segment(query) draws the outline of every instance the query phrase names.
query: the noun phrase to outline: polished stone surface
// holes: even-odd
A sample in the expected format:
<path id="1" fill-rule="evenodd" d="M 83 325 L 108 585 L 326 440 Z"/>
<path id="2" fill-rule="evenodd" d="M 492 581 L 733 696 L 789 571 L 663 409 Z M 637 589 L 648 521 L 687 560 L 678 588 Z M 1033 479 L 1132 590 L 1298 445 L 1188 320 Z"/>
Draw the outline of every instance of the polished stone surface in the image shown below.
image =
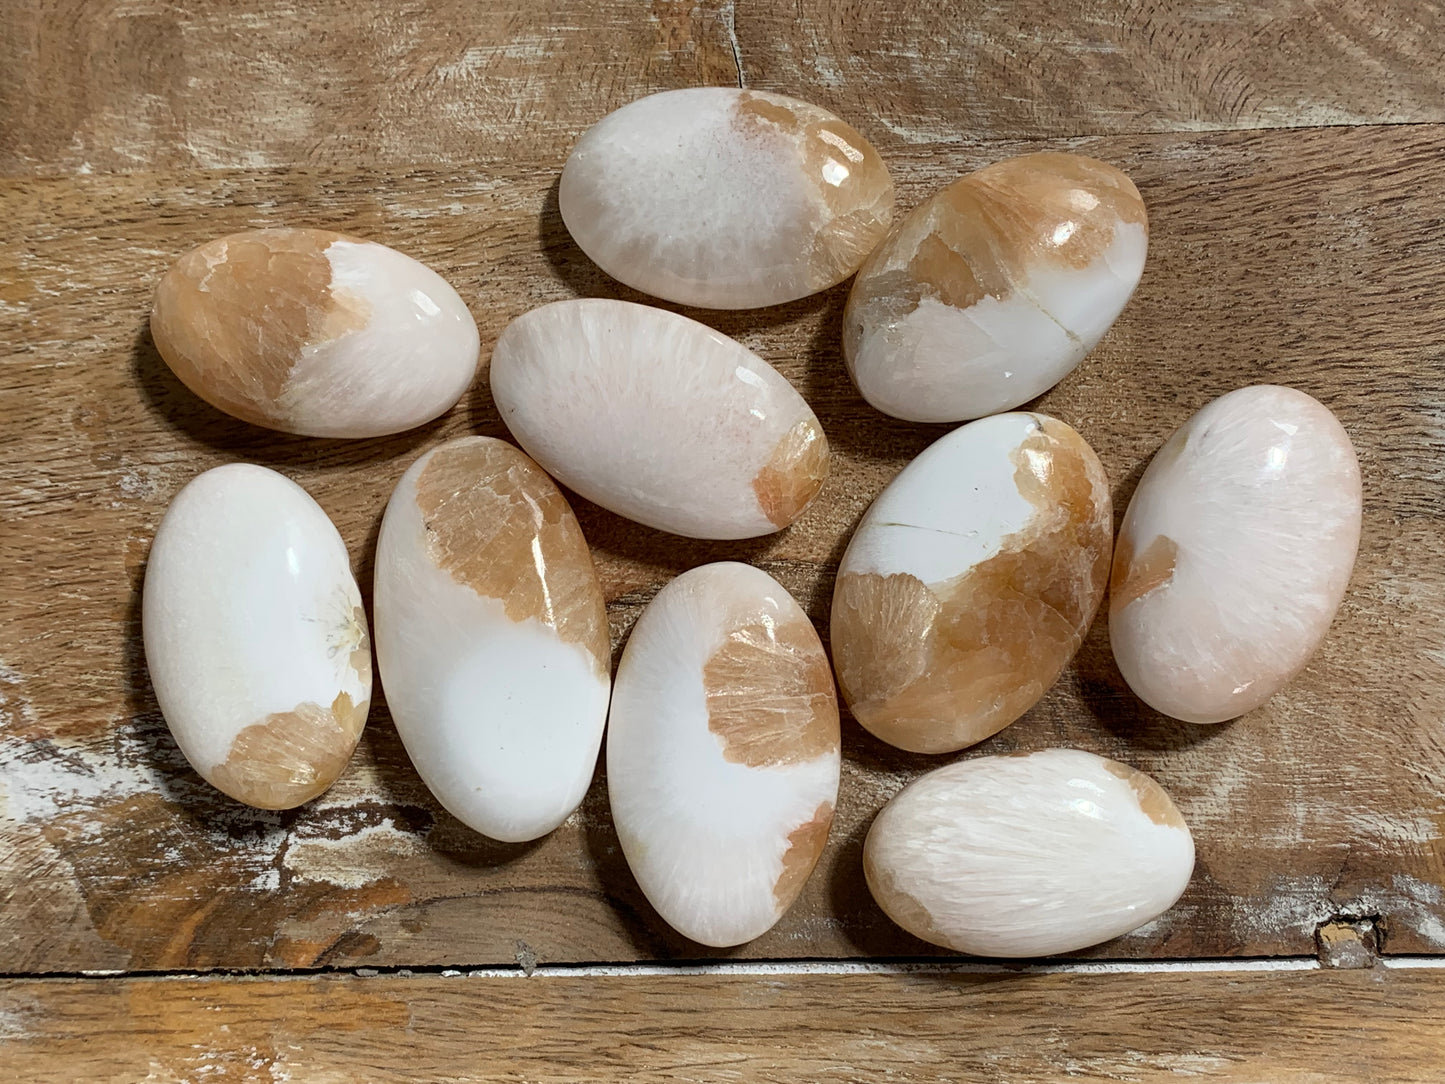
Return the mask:
<path id="1" fill-rule="evenodd" d="M 343 541 L 325 513 L 302 488 L 274 471 L 250 464 L 232 464 L 208 470 L 191 481 L 173 499 L 152 542 L 143 588 L 142 621 L 147 669 L 164 718 L 186 758 L 205 779 L 235 799 L 260 808 L 283 809 L 302 804 L 326 790 L 344 770 L 365 724 L 371 696 L 372 668 L 366 616 Z"/>
<path id="2" fill-rule="evenodd" d="M 514 320 L 502 334 L 491 357 L 490 382 L 499 413 L 523 448 L 560 482 L 603 507 L 643 524 L 693 538 L 736 539 L 773 533 L 796 520 L 820 490 L 828 470 L 828 445 L 816 416 L 783 376 L 741 344 L 698 322 L 664 310 L 614 300 L 582 299 L 545 305 Z"/>
<path id="3" fill-rule="evenodd" d="M 1011 724 L 1039 700 L 1077 651 L 1102 600 L 1109 571 L 1112 524 L 1108 478 L 1091 448 L 1073 428 L 1045 415 L 1013 413 L 972 422 L 937 441 L 906 467 L 867 510 L 840 564 L 833 600 L 831 646 L 842 692 L 859 723 L 880 738 L 914 752 L 951 752 L 982 740 Z"/>
<path id="4" fill-rule="evenodd" d="M 952 422 L 976 418 L 1022 405 L 1046 391 L 1076 367 L 1114 322 L 1142 276 L 1149 228 L 1143 202 L 1131 180 L 1115 167 L 1083 156 L 1051 152 L 1006 159 L 972 173 L 928 199 L 903 219 L 859 270 L 845 311 L 843 344 L 848 369 L 864 397 L 881 411 L 915 422 Z"/>
<path id="5" fill-rule="evenodd" d="M 952 764 L 917 779 L 889 802 L 872 824 L 864 848 L 864 874 L 876 902 L 901 927 L 931 943 L 979 956 L 1034 957 L 1078 950 L 1141 927 L 1171 907 L 1189 884 L 1195 858 L 1191 833 L 1170 797 L 1152 778 L 1125 765 L 1079 750 L 1050 749 L 1024 755 L 980 757 Z"/>
<path id="6" fill-rule="evenodd" d="M 399 432 L 423 424 L 450 409 L 473 382 L 478 358 L 478 331 L 457 291 L 424 265 L 386 246 L 319 229 L 264 229 L 229 235 L 192 249 L 177 261 L 155 289 L 150 325 L 157 351 L 185 385 L 215 407 L 255 424 L 312 437 L 369 437 Z"/>
<path id="7" fill-rule="evenodd" d="M 1236 390 L 1209 403 L 1175 432 L 1150 462 L 1131 500 L 1120 531 L 1110 593 L 1110 637 L 1116 661 L 1134 692 L 1160 712 L 1194 723 L 1224 722 L 1260 706 L 1302 670 L 1326 635 L 1349 582 L 1359 544 L 1363 513 L 1360 470 L 1349 436 L 1329 409 L 1302 391 L 1274 386 L 1255 386 Z"/>
<path id="8" fill-rule="evenodd" d="M 619 665 L 607 737 L 607 779 L 613 817 L 624 854 L 645 895 L 668 923 L 690 939 L 715 947 L 737 945 L 765 933 L 792 905 L 822 852 L 836 805 L 841 761 L 838 708 L 831 673 L 817 633 L 797 602 L 769 575 L 748 565 L 726 562 L 695 568 L 665 585 L 638 620 Z"/>
<path id="9" fill-rule="evenodd" d="M 417 771 L 444 806 L 463 823 L 495 839 L 517 843 L 547 834 L 575 810 L 590 783 L 602 739 L 610 687 L 610 648 L 605 602 L 585 539 L 561 492 L 541 468 L 510 444 L 492 437 L 454 439 L 420 458 L 401 478 L 387 507 L 377 546 L 375 596 L 377 656 L 388 708 Z"/>
<path id="10" fill-rule="evenodd" d="M 822 290 L 850 276 L 885 234 L 892 217 L 894 187 L 881 157 L 859 132 L 830 112 L 796 99 L 766 92 L 713 87 L 678 90 L 651 95 L 611 113 L 582 135 L 564 168 L 559 191 L 560 213 L 578 245 L 606 272 L 629 286 L 668 300 L 708 308 L 736 309 L 781 304 Z"/>

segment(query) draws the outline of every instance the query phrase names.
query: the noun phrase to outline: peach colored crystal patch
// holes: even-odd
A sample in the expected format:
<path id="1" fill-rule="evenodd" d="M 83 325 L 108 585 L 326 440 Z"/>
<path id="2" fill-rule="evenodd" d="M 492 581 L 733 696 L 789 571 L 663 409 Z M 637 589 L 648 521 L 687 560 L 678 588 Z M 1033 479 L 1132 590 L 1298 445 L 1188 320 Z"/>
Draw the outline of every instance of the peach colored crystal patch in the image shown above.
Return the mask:
<path id="1" fill-rule="evenodd" d="M 1063 267 L 1084 268 L 1101 258 L 1110 245 L 1119 223 L 1147 226 L 1145 206 L 1133 182 L 1119 169 L 1089 157 L 1057 152 L 1046 152 L 1006 159 L 979 170 L 969 178 L 978 212 L 999 244 L 1000 262 L 1023 268 L 1032 263 L 1047 262 Z"/>
<path id="2" fill-rule="evenodd" d="M 1105 766 L 1108 771 L 1129 783 L 1134 792 L 1141 810 L 1151 821 L 1162 826 L 1186 828 L 1185 821 L 1170 797 L 1158 783 L 1146 774 L 1126 765 L 1112 761 L 1105 761 Z"/>
<path id="3" fill-rule="evenodd" d="M 1025 529 L 1004 538 L 998 552 L 951 581 L 932 587 L 907 574 L 850 573 L 840 577 L 834 603 L 832 637 L 840 687 L 859 722 L 882 739 L 916 752 L 944 752 L 968 746 L 1006 727 L 1036 703 L 1075 653 L 1101 602 L 1108 577 L 1112 526 L 1107 484 L 1097 460 L 1079 435 L 1054 419 L 1040 418 L 1040 427 L 1014 452 L 1015 483 L 1036 510 Z"/>
<path id="4" fill-rule="evenodd" d="M 811 818 L 788 834 L 788 846 L 784 853 L 782 871 L 773 889 L 774 898 L 780 908 L 788 908 L 802 889 L 823 851 L 833 818 L 834 808 L 830 801 L 819 804 Z"/>
<path id="5" fill-rule="evenodd" d="M 806 418 L 789 430 L 776 446 L 768 461 L 754 478 L 753 487 L 763 512 L 770 521 L 780 528 L 790 525 L 818 493 L 827 477 L 829 466 L 829 450 L 825 436 L 815 421 Z"/>
<path id="6" fill-rule="evenodd" d="M 874 861 L 869 843 L 872 833 L 865 843 L 863 861 L 865 880 L 870 892 L 889 917 L 913 935 L 940 945 L 947 944 L 947 940 L 938 928 L 930 911 L 915 897 L 898 886 L 892 871 L 881 868 Z"/>
<path id="7" fill-rule="evenodd" d="M 1027 281 L 1031 268 L 1041 265 L 1070 269 L 1084 268 L 1104 255 L 1120 222 L 1148 226 L 1145 208 L 1137 189 L 1124 173 L 1105 163 L 1079 155 L 1049 152 L 1009 158 L 972 173 L 939 192 L 914 210 L 863 264 L 849 298 L 843 326 L 848 356 L 856 356 L 864 324 L 902 320 L 927 297 L 958 309 L 967 309 L 986 296 L 1005 298 Z"/>
<path id="8" fill-rule="evenodd" d="M 751 125 L 771 125 L 790 135 L 795 135 L 803 130 L 806 123 L 790 103 L 771 96 L 745 92 L 738 96 L 735 112 L 739 125 L 745 128 Z"/>
<path id="9" fill-rule="evenodd" d="M 839 718 L 832 673 L 812 625 L 804 619 L 781 623 L 762 618 L 735 629 L 706 662 L 703 675 L 710 730 L 723 742 L 725 759 L 754 768 L 780 766 L 809 760 L 839 750 Z"/>
<path id="10" fill-rule="evenodd" d="M 537 464 L 513 446 L 499 440 L 483 438 L 445 446 L 434 453 L 417 479 L 417 505 L 424 519 L 429 557 L 435 565 L 481 596 L 500 600 L 512 622 L 533 619 L 555 629 L 563 640 L 578 644 L 591 654 L 601 674 L 610 670 L 610 637 L 603 593 L 582 531 L 560 490 Z"/>
<path id="11" fill-rule="evenodd" d="M 371 644 L 364 610 L 360 605 L 353 607 L 348 632 L 355 644 L 348 656 L 348 663 L 356 673 L 363 684 L 369 687 L 372 677 Z"/>
<path id="12" fill-rule="evenodd" d="M 1142 553 L 1135 556 L 1129 534 L 1125 531 L 1120 537 L 1114 561 L 1110 590 L 1110 611 L 1117 611 L 1172 581 L 1177 563 L 1178 545 L 1165 535 L 1157 536 Z"/>
<path id="13" fill-rule="evenodd" d="M 744 130 L 774 131 L 797 142 L 805 176 L 811 182 L 826 213 L 812 241 L 809 263 L 809 278 L 815 289 L 822 289 L 850 275 L 883 238 L 892 220 L 895 192 L 887 168 L 880 155 L 856 129 L 816 106 L 744 91 L 734 108 L 737 125 Z"/>
<path id="14" fill-rule="evenodd" d="M 854 271 L 883 239 L 893 218 L 894 190 L 887 168 L 875 150 L 855 129 L 839 120 L 824 120 L 809 125 L 802 138 L 805 174 L 813 180 L 830 215 L 814 239 L 809 264 L 810 277 L 820 288 L 842 280 Z M 835 180 L 841 173 L 845 179 Z"/>
<path id="15" fill-rule="evenodd" d="M 234 739 L 226 761 L 211 771 L 211 782 L 225 793 L 259 809 L 287 809 L 301 804 L 323 793 L 342 773 L 357 743 L 369 710 L 369 699 L 354 705 L 348 693 L 340 692 L 328 709 L 307 701 L 290 711 L 270 714 L 263 721 L 244 728 Z"/>
<path id="16" fill-rule="evenodd" d="M 152 337 L 161 356 L 186 386 L 219 409 L 256 424 L 272 426 L 287 422 L 279 401 L 291 372 L 305 347 L 327 342 L 366 325 L 370 309 L 360 297 L 332 289 L 331 266 L 325 252 L 334 242 L 357 240 L 325 230 L 269 229 L 229 235 L 189 251 L 170 269 L 157 288 L 150 321 Z"/>

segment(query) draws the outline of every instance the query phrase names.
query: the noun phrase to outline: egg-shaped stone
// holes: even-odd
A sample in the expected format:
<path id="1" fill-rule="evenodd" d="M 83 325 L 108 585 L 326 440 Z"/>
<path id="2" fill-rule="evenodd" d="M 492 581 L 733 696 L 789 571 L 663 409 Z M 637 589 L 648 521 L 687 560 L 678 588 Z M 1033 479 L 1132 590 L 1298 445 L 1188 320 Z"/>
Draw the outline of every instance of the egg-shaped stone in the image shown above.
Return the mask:
<path id="1" fill-rule="evenodd" d="M 236 800 L 264 809 L 293 808 L 324 792 L 342 773 L 359 739 L 370 705 L 372 673 L 367 621 L 345 545 L 324 511 L 300 486 L 274 471 L 255 465 L 235 464 L 214 468 L 193 479 L 172 500 L 152 543 L 144 580 L 142 622 L 146 662 L 160 709 L 181 751 L 203 778 Z"/>
<path id="2" fill-rule="evenodd" d="M 1362 495 L 1358 463 L 1347 433 L 1327 407 L 1301 391 L 1277 386 L 1254 386 L 1230 392 L 1207 405 L 1176 431 L 1150 462 L 1127 509 L 1118 540 L 1110 592 L 1110 639 L 1118 666 L 1134 693 L 1158 711 L 1193 724 L 1230 720 L 1263 704 L 1303 669 L 1326 635 L 1350 579 L 1361 533 Z"/>
<path id="3" fill-rule="evenodd" d="M 536 839 L 555 828 L 580 804 L 594 771 L 606 718 L 610 687 L 610 643 L 605 601 L 585 539 L 562 493 L 540 467 L 509 443 L 489 437 L 469 437 L 448 442 L 422 456 L 403 474 L 387 506 L 377 545 L 374 603 L 377 655 L 386 701 L 408 754 L 422 779 L 447 810 L 476 831 L 507 843 Z"/>
<path id="4" fill-rule="evenodd" d="M 661 309 L 613 300 L 583 299 L 551 303 L 520 316 L 505 329 L 495 348 L 490 367 L 491 390 L 502 417 L 522 447 L 560 482 L 603 507 L 646 525 L 690 537 L 714 539 L 746 538 L 774 532 L 793 523 L 821 488 L 829 467 L 828 445 L 816 416 L 783 376 L 741 344 L 700 323 Z"/>
<path id="5" fill-rule="evenodd" d="M 843 346 L 847 366 L 863 397 L 883 413 L 918 422 L 949 422 L 973 419 L 1016 407 L 1043 393 L 1067 375 L 1091 351 L 1120 314 L 1141 277 L 1147 250 L 1148 228 L 1144 204 L 1129 177 L 1111 165 L 1078 155 L 1050 152 L 1008 159 L 978 170 L 937 193 L 904 218 L 859 270 L 844 314 Z"/>
<path id="6" fill-rule="evenodd" d="M 226 236 L 192 249 L 177 261 L 157 286 L 150 321 L 152 338 L 161 357 L 188 388 L 219 409 L 251 423 L 288 432 L 317 437 L 370 437 L 398 432 L 423 424 L 450 409 L 474 380 L 479 352 L 478 332 L 469 311 L 454 289 L 428 267 L 389 247 L 324 229 L 258 229 Z"/>
<path id="7" fill-rule="evenodd" d="M 740 944 L 766 932 L 793 904 L 824 848 L 836 801 L 840 769 L 840 738 L 836 697 L 827 660 L 814 627 L 795 600 L 769 575 L 751 566 L 728 562 L 697 567 L 665 585 L 637 621 L 619 665 L 608 726 L 607 780 L 614 823 L 627 861 L 647 898 L 673 928 L 696 942 L 717 947 Z"/>
<path id="8" fill-rule="evenodd" d="M 1109 574 L 1112 528 L 1110 496 L 1106 472 L 1085 440 L 1067 424 L 1041 414 L 1011 413 L 973 422 L 934 442 L 892 481 L 864 515 L 839 566 L 831 617 L 831 643 L 841 691 L 858 721 L 879 738 L 910 751 L 936 753 L 956 750 L 982 740 L 1018 719 L 1043 696 L 1075 654 L 1101 603 Z"/>
<path id="9" fill-rule="evenodd" d="M 955 763 L 923 775 L 894 797 L 877 816 L 864 843 L 864 872 L 872 896 L 893 921 L 915 936 L 944 947 L 979 956 L 1030 957 L 1075 951 L 1134 930 L 1167 911 L 1187 888 L 1195 861 L 1191 832 L 1168 794 L 1148 774 L 1078 749 L 1049 749 L 1029 754 L 980 757 Z"/>
<path id="10" fill-rule="evenodd" d="M 708 86 L 649 95 L 610 114 L 582 135 L 563 169 L 558 202 L 564 222 L 581 249 L 609 275 L 641 291 L 679 303 L 712 308 L 737 309 L 779 304 L 809 295 L 848 278 L 883 237 L 892 218 L 893 184 L 879 154 L 858 131 L 825 109 L 779 94 Z"/>

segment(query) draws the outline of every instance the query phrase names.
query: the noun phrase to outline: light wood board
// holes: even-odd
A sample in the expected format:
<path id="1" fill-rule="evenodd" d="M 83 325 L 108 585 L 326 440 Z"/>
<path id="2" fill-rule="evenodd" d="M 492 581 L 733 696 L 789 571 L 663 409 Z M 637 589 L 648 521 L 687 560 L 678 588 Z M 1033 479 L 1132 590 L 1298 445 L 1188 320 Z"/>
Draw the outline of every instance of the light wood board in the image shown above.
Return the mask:
<path id="1" fill-rule="evenodd" d="M 185 766 L 155 710 L 139 644 L 137 599 L 148 542 L 172 494 L 199 470 L 234 459 L 265 462 L 304 483 L 338 523 L 367 582 L 375 533 L 390 486 L 420 450 L 468 430 L 504 434 L 484 384 L 443 421 L 394 439 L 333 443 L 272 434 L 224 417 L 187 393 L 160 363 L 144 329 L 150 287 L 179 250 L 232 228 L 301 219 L 382 239 L 434 265 L 460 287 L 480 323 L 485 355 L 506 321 L 537 303 L 578 293 L 631 295 L 597 273 L 565 236 L 554 207 L 555 163 L 493 163 L 468 172 L 382 169 L 101 175 L 2 182 L 4 214 L 18 240 L 4 272 L 6 336 L 19 347 L 4 364 L 5 478 L 0 641 L 7 668 L 4 750 L 12 903 L 0 916 L 0 958 L 8 968 L 490 963 L 512 959 L 523 942 L 545 960 L 614 960 L 700 953 L 668 932 L 642 900 L 619 855 L 599 780 L 577 817 L 536 846 L 492 846 L 451 820 L 420 785 L 379 705 L 351 770 L 328 796 L 293 814 L 249 812 L 211 791 Z M 1328 642 L 1303 676 L 1265 708 L 1226 727 L 1184 727 L 1146 712 L 1120 683 L 1100 624 L 1071 671 L 1035 711 L 978 751 L 1076 744 L 1151 771 L 1177 798 L 1197 837 L 1200 862 L 1192 890 L 1166 919 L 1104 950 L 1117 956 L 1309 953 L 1316 924 L 1339 911 L 1387 916 L 1387 952 L 1445 949 L 1442 875 L 1445 540 L 1441 517 L 1441 368 L 1445 321 L 1436 286 L 1445 238 L 1435 180 L 1445 126 L 1107 137 L 1068 143 L 1124 165 L 1137 179 L 1154 216 L 1151 260 L 1136 298 L 1098 352 L 1037 405 L 1078 427 L 1102 455 L 1121 509 L 1140 468 L 1176 425 L 1214 396 L 1250 382 L 1285 382 L 1316 394 L 1339 413 L 1358 446 L 1366 483 L 1366 527 L 1356 578 Z M 838 360 L 840 290 L 760 314 L 699 314 L 758 350 L 806 392 L 831 436 L 837 463 L 820 502 L 788 533 L 745 544 L 686 543 L 577 502 L 609 599 L 618 644 L 645 600 L 672 574 L 712 558 L 750 559 L 777 575 L 824 626 L 834 565 L 859 514 L 903 463 L 943 431 L 884 419 L 858 399 Z M 840 815 L 823 865 L 789 918 L 740 953 L 784 958 L 928 952 L 893 928 L 871 904 L 859 875 L 861 837 L 874 811 L 906 780 L 939 760 L 899 754 L 847 722 Z M 1009 146 L 893 149 L 906 203 Z"/>
<path id="2" fill-rule="evenodd" d="M 443 813 L 412 771 L 380 700 L 352 767 L 331 794 L 295 813 L 256 813 L 223 799 L 192 774 L 165 730 L 145 676 L 136 605 L 149 541 L 171 495 L 200 470 L 241 459 L 267 464 L 305 484 L 338 523 L 365 583 L 384 500 L 411 459 L 442 440 L 473 431 L 505 436 L 484 381 L 446 419 L 394 439 L 342 443 L 274 435 L 221 416 L 184 391 L 158 359 L 144 329 L 150 289 L 180 251 L 229 230 L 271 224 L 333 226 L 386 242 L 428 262 L 457 286 L 480 324 L 484 359 L 507 321 L 538 303 L 576 295 L 639 297 L 607 279 L 573 246 L 556 212 L 555 177 L 574 138 L 607 111 L 653 89 L 738 82 L 818 100 L 863 128 L 891 164 L 905 209 L 969 169 L 1021 150 L 1072 148 L 1118 163 L 1137 180 L 1151 212 L 1151 258 L 1138 294 L 1098 351 L 1037 405 L 1084 431 L 1112 474 L 1119 513 L 1149 456 L 1192 411 L 1235 386 L 1276 381 L 1309 390 L 1337 411 L 1357 444 L 1367 488 L 1364 542 L 1351 590 L 1324 648 L 1296 683 L 1259 712 L 1220 728 L 1176 725 L 1142 708 L 1117 676 L 1102 626 L 1040 706 L 977 753 L 1072 744 L 1144 767 L 1171 791 L 1194 829 L 1200 859 L 1191 890 L 1160 922 L 1084 955 L 1127 959 L 1313 955 L 1321 924 L 1372 916 L 1385 954 L 1445 954 L 1445 314 L 1438 283 L 1445 260 L 1445 81 L 1440 80 L 1441 5 L 1320 2 L 911 4 L 808 0 L 791 4 L 598 1 L 285 4 L 282 0 L 18 0 L 0 13 L 0 907 L 0 1047 L 0 1080 L 617 1079 L 980 1080 L 1442 1081 L 1442 971 L 960 975 L 548 975 L 547 963 L 698 958 L 647 906 L 620 857 L 600 775 L 576 817 L 537 845 L 490 844 Z M 781 579 L 824 630 L 833 569 L 854 523 L 884 483 L 943 430 L 887 420 L 857 398 L 838 357 L 844 287 L 793 305 L 746 314 L 694 313 L 773 361 L 815 406 L 837 454 L 822 500 L 791 531 L 751 543 L 679 541 L 576 502 L 609 598 L 614 648 L 666 578 L 709 559 L 750 559 Z M 736 957 L 862 959 L 936 954 L 888 924 L 862 887 L 861 839 L 889 795 L 940 759 L 899 754 L 844 720 L 845 776 L 834 838 L 795 910 Z M 542 963 L 536 978 L 278 974 L 294 968 L 443 968 Z M 95 969 L 186 971 L 177 977 L 40 978 Z M 264 970 L 256 977 L 193 974 L 208 968 Z"/>
<path id="3" fill-rule="evenodd" d="M 647 92 L 692 85 L 744 85 L 796 94 L 835 109 L 871 135 L 922 145 L 968 139 L 1445 120 L 1445 82 L 1438 77 L 1445 8 L 1433 0 L 1210 0 L 1116 0 L 902 3 L 891 0 L 533 0 L 442 0 L 398 5 L 388 0 L 191 0 L 9 0 L 0 41 L 0 173 L 47 173 L 82 170 L 444 164 L 463 167 L 497 153 L 527 156 L 540 147 L 562 150 L 603 113 Z"/>
<path id="4" fill-rule="evenodd" d="M 1445 1077 L 1445 1031 L 1439 1024 L 1445 970 L 1216 974 L 609 976 L 505 978 L 410 976 L 205 979 L 25 980 L 0 982 L 0 1079 L 37 1084 L 71 1084 L 75 1079 L 236 1084 L 446 1081 L 609 1082 L 847 1082 L 884 1079 L 899 1084 L 1099 1082 L 1249 1084 L 1437 1084 Z"/>

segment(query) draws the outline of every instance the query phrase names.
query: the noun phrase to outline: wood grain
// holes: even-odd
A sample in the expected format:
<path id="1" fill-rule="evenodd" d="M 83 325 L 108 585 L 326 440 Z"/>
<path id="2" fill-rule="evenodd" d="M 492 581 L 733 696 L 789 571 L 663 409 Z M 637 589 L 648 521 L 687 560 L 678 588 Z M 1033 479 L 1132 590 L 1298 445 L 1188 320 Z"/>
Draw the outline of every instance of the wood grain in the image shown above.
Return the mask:
<path id="1" fill-rule="evenodd" d="M 649 92 L 687 85 L 746 85 L 801 95 L 834 108 L 884 146 L 970 139 L 1445 120 L 1445 84 L 1437 72 L 1445 11 L 1437 2 L 1370 0 L 1216 0 L 1086 0 L 1061 7 L 1050 0 L 900 4 L 886 0 L 702 0 L 437 0 L 399 5 L 386 0 L 192 0 L 10 0 L 0 36 L 0 172 L 41 174 L 136 169 L 452 164 L 466 170 L 475 159 L 549 149 L 560 161 L 578 133 L 609 110 Z"/>
<path id="2" fill-rule="evenodd" d="M 1441 1081 L 1445 1041 L 1438 1014 L 1445 997 L 1445 970 L 1348 972 L 966 975 L 953 974 L 534 976 L 511 978 L 412 976 L 198 979 L 14 980 L 0 983 L 0 1078 L 34 1084 L 113 1081 L 306 1082 L 525 1081 L 541 1084 L 595 1081 L 893 1081 L 899 1084 L 996 1080 L 1022 1084 L 1070 1079 L 1160 1084 L 1185 1079 L 1213 1084 L 1418 1084 Z"/>
<path id="3" fill-rule="evenodd" d="M 445 815 L 418 781 L 379 703 L 351 768 L 332 792 L 298 812 L 260 813 L 228 802 L 189 770 L 159 719 L 139 648 L 138 595 L 149 539 L 175 490 L 200 470 L 237 459 L 266 463 L 305 484 L 337 522 L 366 583 L 382 508 L 395 480 L 422 450 L 466 431 L 505 435 L 483 381 L 447 418 L 402 437 L 350 442 L 298 439 L 248 427 L 197 401 L 161 365 L 144 330 L 150 289 L 183 249 L 234 228 L 282 223 L 337 227 L 394 245 L 439 269 L 473 307 L 486 354 L 508 320 L 538 303 L 578 294 L 637 298 L 606 278 L 573 247 L 555 212 L 555 164 L 544 147 L 537 162 L 507 155 L 469 168 L 309 169 L 109 174 L 0 182 L 0 210 L 13 243 L 0 252 L 0 335 L 12 348 L 0 368 L 0 660 L 0 970 L 411 965 L 695 958 L 706 951 L 671 934 L 643 900 L 620 855 L 599 776 L 579 813 L 543 842 L 515 847 L 488 843 Z M 1169 915 L 1093 954 L 1120 957 L 1313 954 L 1316 926 L 1336 915 L 1377 916 L 1385 953 L 1445 952 L 1445 500 L 1444 310 L 1437 301 L 1445 222 L 1437 181 L 1445 127 L 1424 125 L 904 147 L 890 157 L 906 207 L 983 160 L 1042 146 L 1068 146 L 1117 162 L 1137 180 L 1152 213 L 1152 256 L 1138 295 L 1096 354 L 1038 404 L 1087 435 L 1115 481 L 1118 515 L 1148 457 L 1191 412 L 1222 392 L 1257 381 L 1294 384 L 1338 411 L 1359 449 L 1367 493 L 1364 541 L 1353 585 L 1327 644 L 1299 680 L 1262 710 L 1225 727 L 1185 727 L 1152 714 L 1131 697 L 1113 666 L 1102 625 L 1041 705 L 977 752 L 1076 745 L 1143 767 L 1170 789 L 1195 832 L 1200 860 L 1191 890 Z M 861 511 L 903 464 L 944 430 L 884 419 L 857 398 L 838 357 L 842 290 L 753 314 L 694 313 L 771 359 L 806 395 L 828 431 L 837 460 L 821 501 L 786 533 L 742 544 L 684 542 L 576 502 L 610 601 L 614 651 L 644 603 L 669 576 L 710 559 L 749 559 L 781 579 L 824 630 L 833 568 Z M 846 719 L 844 783 L 832 842 L 799 903 L 775 930 L 735 954 L 748 957 L 907 956 L 934 952 L 891 926 L 869 899 L 861 877 L 861 839 L 874 812 L 904 783 L 940 760 L 893 751 Z"/>
<path id="4" fill-rule="evenodd" d="M 743 4 L 735 24 L 747 84 L 768 88 L 808 87 L 811 98 L 835 108 L 855 109 L 860 87 L 866 89 L 868 133 L 881 129 L 903 142 L 930 143 L 962 138 L 1014 138 L 1064 135 L 1445 120 L 1445 83 L 1438 77 L 1438 42 L 1445 37 L 1445 9 L 1436 3 L 1395 4 L 1384 0 L 1284 0 L 1199 3 L 1188 0 L 1088 0 L 1062 5 L 1045 0 L 992 3 L 897 4 L 882 0 L 803 0 L 791 5 Z"/>
<path id="5" fill-rule="evenodd" d="M 599 103 L 621 103 L 654 91 L 692 85 L 738 85 L 729 3 L 676 0 L 439 0 L 399 4 L 386 0 L 239 0 L 211 0 L 182 4 L 159 0 L 21 0 L 8 6 L 0 51 L 0 170 L 6 173 L 141 169 L 426 163 L 468 165 L 475 157 L 564 147 L 604 112 Z"/>

